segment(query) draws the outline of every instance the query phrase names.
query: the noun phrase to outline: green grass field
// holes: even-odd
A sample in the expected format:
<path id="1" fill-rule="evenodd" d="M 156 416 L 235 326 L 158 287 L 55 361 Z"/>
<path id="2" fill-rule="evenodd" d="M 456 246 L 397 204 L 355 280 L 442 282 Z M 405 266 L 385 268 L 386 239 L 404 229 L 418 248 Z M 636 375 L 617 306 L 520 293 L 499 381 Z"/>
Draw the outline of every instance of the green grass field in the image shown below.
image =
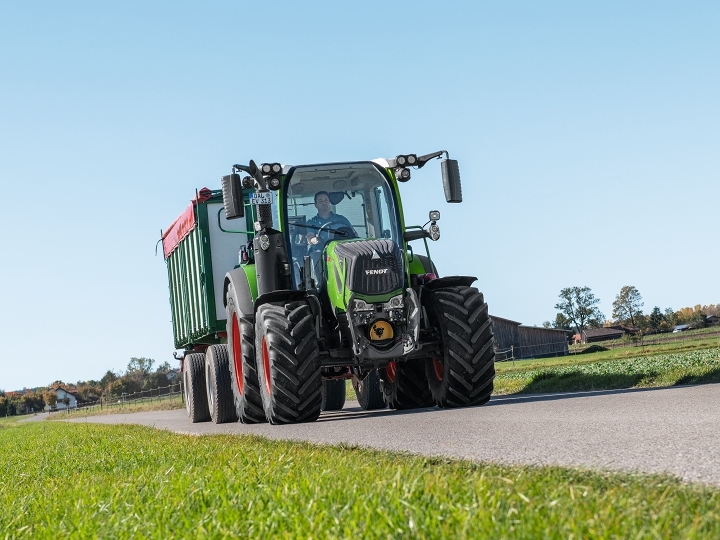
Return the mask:
<path id="1" fill-rule="evenodd" d="M 327 447 L 238 436 L 185 436 L 138 426 L 112 426 L 39 422 L 0 430 L 0 530 L 3 538 L 54 539 L 60 537 L 87 538 L 547 538 L 720 538 L 720 489 L 683 484 L 668 477 L 587 472 L 551 467 L 541 468 L 477 464 L 344 447 Z"/>
<path id="2" fill-rule="evenodd" d="M 494 394 L 533 393 L 613 389 L 640 387 L 666 386 L 720 382 L 720 347 L 680 352 L 622 357 L 618 350 L 541 360 L 517 362 L 514 366 L 510 363 L 498 364 L 494 387 Z"/>

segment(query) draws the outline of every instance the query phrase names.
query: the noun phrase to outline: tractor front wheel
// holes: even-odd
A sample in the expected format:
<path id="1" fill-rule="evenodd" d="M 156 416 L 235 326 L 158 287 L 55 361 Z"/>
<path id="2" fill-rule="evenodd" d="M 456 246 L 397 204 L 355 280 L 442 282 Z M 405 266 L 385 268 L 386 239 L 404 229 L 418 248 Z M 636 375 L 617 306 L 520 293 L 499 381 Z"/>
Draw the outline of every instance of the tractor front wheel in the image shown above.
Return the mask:
<path id="1" fill-rule="evenodd" d="M 207 348 L 205 359 L 205 376 L 207 391 L 207 398 L 211 420 L 217 424 L 238 421 L 235 409 L 231 384 L 227 349 L 227 345 L 213 345 Z"/>
<path id="2" fill-rule="evenodd" d="M 304 300 L 285 304 L 268 303 L 260 306 L 257 311 L 255 327 L 258 375 L 263 406 L 267 420 L 272 424 L 285 424 L 316 421 L 321 411 L 322 403 L 322 387 L 321 368 L 314 319 L 309 305 Z"/>
<path id="3" fill-rule="evenodd" d="M 194 423 L 206 421 L 210 419 L 207 399 L 205 375 L 205 355 L 202 353 L 192 353 L 185 356 L 183 366 L 183 379 L 186 409 L 189 419 Z"/>
<path id="4" fill-rule="evenodd" d="M 424 363 L 419 360 L 409 360 L 400 362 L 392 361 L 380 372 L 381 385 L 385 400 L 389 407 L 397 409 L 409 409 L 427 407 L 434 405 L 426 377 Z"/>
<path id="5" fill-rule="evenodd" d="M 439 407 L 458 407 L 484 404 L 489 400 L 493 389 L 495 355 L 493 345 L 493 334 L 487 305 L 484 301 L 483 295 L 474 287 L 457 286 L 434 290 L 427 295 L 425 305 L 432 325 L 437 329 L 442 337 L 443 351 L 441 356 L 426 359 L 425 366 L 426 373 L 433 399 Z"/>
<path id="6" fill-rule="evenodd" d="M 266 421 L 261 398 L 256 365 L 253 324 L 242 317 L 237 308 L 237 301 L 233 287 L 228 290 L 227 305 L 227 327 L 229 363 L 229 371 L 236 415 L 242 423 L 261 423 Z"/>

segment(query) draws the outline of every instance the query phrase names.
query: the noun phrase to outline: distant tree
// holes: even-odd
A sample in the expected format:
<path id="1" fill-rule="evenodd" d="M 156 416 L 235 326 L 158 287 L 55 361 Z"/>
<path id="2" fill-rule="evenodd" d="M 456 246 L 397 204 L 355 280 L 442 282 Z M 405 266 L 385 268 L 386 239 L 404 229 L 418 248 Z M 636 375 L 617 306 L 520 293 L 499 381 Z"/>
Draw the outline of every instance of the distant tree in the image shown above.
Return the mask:
<path id="1" fill-rule="evenodd" d="M 140 391 L 142 388 L 142 384 L 139 385 L 136 379 L 124 376 L 117 379 L 108 385 L 108 393 L 119 398 L 123 393 L 130 394 Z"/>
<path id="2" fill-rule="evenodd" d="M 655 306 L 651 312 L 648 319 L 649 326 L 651 329 L 656 331 L 660 329 L 663 322 L 667 319 L 658 306 Z"/>
<path id="3" fill-rule="evenodd" d="M 46 390 L 42 395 L 45 404 L 51 408 L 49 409 L 55 409 L 57 402 L 57 396 L 56 392 L 51 390 Z"/>
<path id="4" fill-rule="evenodd" d="M 165 374 L 171 371 L 172 371 L 172 367 L 170 365 L 167 361 L 165 361 L 157 367 L 156 372 L 157 373 L 161 373 Z"/>
<path id="5" fill-rule="evenodd" d="M 671 308 L 666 308 L 664 313 L 665 317 L 665 320 L 672 326 L 674 326 L 678 324 L 678 317 L 676 312 Z"/>
<path id="6" fill-rule="evenodd" d="M 613 303 L 613 311 L 612 315 L 613 319 L 621 323 L 629 323 L 633 327 L 638 327 L 638 315 L 642 314 L 642 305 L 643 307 L 642 297 L 636 287 L 632 286 L 623 286 L 620 292 Z"/>
<path id="7" fill-rule="evenodd" d="M 32 391 L 26 391 L 20 399 L 20 411 L 24 413 L 28 413 L 36 411 L 42 410 L 44 406 L 44 401 L 43 396 L 36 393 Z"/>
<path id="8" fill-rule="evenodd" d="M 104 376 L 100 379 L 99 384 L 102 388 L 105 388 L 109 384 L 118 378 L 118 375 L 113 372 L 114 371 L 108 370 Z"/>
<path id="9" fill-rule="evenodd" d="M 575 328 L 578 333 L 580 333 L 591 324 L 594 325 L 601 325 L 605 318 L 597 306 L 600 300 L 594 296 L 589 287 L 579 287 L 575 286 L 562 289 L 559 295 L 560 301 L 555 307 Z"/>
<path id="10" fill-rule="evenodd" d="M 130 374 L 139 372 L 145 375 L 151 372 L 153 366 L 155 362 L 155 360 L 148 358 L 140 358 L 132 357 L 129 362 L 127 366 L 126 374 Z"/>

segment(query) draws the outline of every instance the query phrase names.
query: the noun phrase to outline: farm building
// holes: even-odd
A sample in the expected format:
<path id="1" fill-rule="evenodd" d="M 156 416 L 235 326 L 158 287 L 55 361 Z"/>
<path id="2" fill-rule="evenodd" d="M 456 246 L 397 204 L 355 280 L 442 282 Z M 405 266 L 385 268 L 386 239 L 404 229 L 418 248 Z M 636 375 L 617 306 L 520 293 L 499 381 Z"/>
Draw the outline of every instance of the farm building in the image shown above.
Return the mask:
<path id="1" fill-rule="evenodd" d="M 48 390 L 56 393 L 57 398 L 56 409 L 60 410 L 68 408 L 72 409 L 77 407 L 77 399 L 76 395 L 72 393 L 67 391 L 60 387 L 53 387 Z M 69 402 L 67 406 L 63 400 L 68 397 Z M 46 404 L 45 409 L 50 411 L 50 406 Z"/>
<path id="2" fill-rule="evenodd" d="M 589 328 L 582 331 L 582 343 L 588 343 L 597 342 L 601 341 L 619 339 L 627 332 L 621 327 L 604 327 L 600 328 Z"/>
<path id="3" fill-rule="evenodd" d="M 491 316 L 494 336 L 496 353 L 498 353 L 498 359 L 513 357 L 517 359 L 524 358 L 533 358 L 553 356 L 563 356 L 568 354 L 568 342 L 566 330 L 537 327 L 525 326 L 518 322 L 495 316 Z"/>

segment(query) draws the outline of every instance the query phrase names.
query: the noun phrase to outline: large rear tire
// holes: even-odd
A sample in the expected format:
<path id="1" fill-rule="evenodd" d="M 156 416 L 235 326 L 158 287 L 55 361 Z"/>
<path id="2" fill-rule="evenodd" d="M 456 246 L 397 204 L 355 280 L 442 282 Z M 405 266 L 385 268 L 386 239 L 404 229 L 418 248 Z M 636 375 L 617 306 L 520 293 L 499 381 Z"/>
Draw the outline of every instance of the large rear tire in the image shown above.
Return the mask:
<path id="1" fill-rule="evenodd" d="M 283 305 L 272 303 L 262 304 L 257 311 L 255 327 L 258 373 L 263 406 L 267 420 L 273 424 L 284 424 L 316 421 L 321 411 L 322 401 L 322 382 L 314 319 L 309 305 L 304 300 Z"/>
<path id="2" fill-rule="evenodd" d="M 343 409 L 346 399 L 346 382 L 344 379 L 332 380 L 334 379 L 322 380 L 322 404 L 321 409 L 324 411 L 334 411 Z"/>
<path id="3" fill-rule="evenodd" d="M 431 324 L 440 331 L 443 345 L 443 355 L 438 358 L 427 358 L 425 367 L 427 378 L 434 401 L 440 407 L 457 407 L 479 405 L 486 403 L 490 398 L 493 388 L 495 354 L 493 346 L 493 334 L 487 305 L 484 301 L 483 295 L 474 287 L 458 286 L 434 290 L 428 293 L 424 301 Z"/>
<path id="4" fill-rule="evenodd" d="M 185 356 L 183 370 L 183 378 L 185 395 L 186 409 L 189 419 L 194 423 L 208 421 L 210 418 L 207 399 L 205 375 L 205 355 L 201 353 L 192 353 Z"/>
<path id="5" fill-rule="evenodd" d="M 238 417 L 235 410 L 231 382 L 227 345 L 213 345 L 207 348 L 205 359 L 205 375 L 209 413 L 212 421 L 217 424 L 237 421 Z"/>
<path id="6" fill-rule="evenodd" d="M 398 362 L 392 361 L 380 373 L 384 398 L 390 408 L 401 409 L 413 409 L 433 406 L 433 402 L 425 372 L 424 362 L 416 359 Z"/>
<path id="7" fill-rule="evenodd" d="M 253 324 L 244 319 L 238 311 L 234 288 L 228 289 L 227 306 L 227 327 L 230 383 L 236 415 L 241 422 L 246 424 L 266 422 L 265 414 L 263 409 L 256 364 Z"/>
<path id="8" fill-rule="evenodd" d="M 381 387 L 380 380 L 377 369 L 373 369 L 364 379 L 361 380 L 354 376 L 352 382 L 359 404 L 363 410 L 372 410 L 383 409 L 387 407 Z"/>

